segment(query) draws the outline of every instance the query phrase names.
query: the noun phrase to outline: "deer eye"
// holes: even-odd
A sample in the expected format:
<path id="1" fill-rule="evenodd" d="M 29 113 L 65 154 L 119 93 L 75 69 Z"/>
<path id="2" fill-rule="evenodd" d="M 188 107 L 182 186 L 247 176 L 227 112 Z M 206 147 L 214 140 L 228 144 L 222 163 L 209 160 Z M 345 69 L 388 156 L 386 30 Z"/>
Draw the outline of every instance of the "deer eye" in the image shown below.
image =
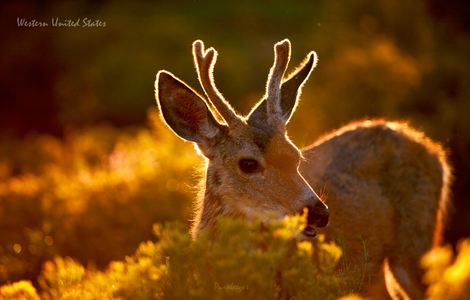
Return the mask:
<path id="1" fill-rule="evenodd" d="M 247 158 L 249 159 L 240 159 L 238 164 L 241 171 L 247 174 L 252 174 L 261 171 L 261 167 L 257 160 Z"/>

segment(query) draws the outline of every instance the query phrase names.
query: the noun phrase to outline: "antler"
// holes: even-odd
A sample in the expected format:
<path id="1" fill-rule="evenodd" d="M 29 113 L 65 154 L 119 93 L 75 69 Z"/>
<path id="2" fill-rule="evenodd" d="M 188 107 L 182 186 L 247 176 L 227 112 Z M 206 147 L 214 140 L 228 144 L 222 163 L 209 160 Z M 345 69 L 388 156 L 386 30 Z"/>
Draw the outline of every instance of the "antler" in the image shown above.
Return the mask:
<path id="1" fill-rule="evenodd" d="M 214 48 L 204 49 L 203 41 L 197 40 L 193 44 L 193 52 L 194 60 L 200 83 L 205 93 L 209 100 L 216 109 L 217 111 L 230 127 L 236 126 L 242 122 L 240 118 L 218 90 L 215 85 L 213 77 L 213 70 L 217 57 L 217 53 Z"/>
<path id="2" fill-rule="evenodd" d="M 267 112 L 269 119 L 273 125 L 278 122 L 282 119 L 281 96 L 281 85 L 283 77 L 290 59 L 291 44 L 287 38 L 282 41 L 276 43 L 274 48 L 275 56 L 274 63 L 270 71 L 267 84 L 267 89 L 266 93 L 267 99 Z"/>

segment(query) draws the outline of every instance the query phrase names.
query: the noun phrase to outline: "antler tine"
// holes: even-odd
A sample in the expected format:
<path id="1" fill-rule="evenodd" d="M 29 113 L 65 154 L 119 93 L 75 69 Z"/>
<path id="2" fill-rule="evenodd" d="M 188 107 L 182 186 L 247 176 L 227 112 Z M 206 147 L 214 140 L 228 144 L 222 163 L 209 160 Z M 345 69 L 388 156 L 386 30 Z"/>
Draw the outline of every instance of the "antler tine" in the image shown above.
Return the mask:
<path id="1" fill-rule="evenodd" d="M 193 55 L 199 81 L 206 95 L 213 106 L 230 127 L 235 126 L 241 123 L 241 118 L 237 115 L 235 111 L 218 90 L 215 85 L 213 77 L 213 70 L 217 57 L 217 53 L 214 48 L 204 49 L 204 43 L 200 40 L 196 40 L 193 44 Z"/>
<path id="2" fill-rule="evenodd" d="M 274 123 L 278 122 L 282 117 L 281 98 L 281 85 L 283 77 L 288 65 L 290 58 L 291 45 L 289 39 L 285 39 L 275 44 L 274 49 L 275 55 L 274 62 L 269 74 L 267 85 L 267 112 L 270 120 Z"/>

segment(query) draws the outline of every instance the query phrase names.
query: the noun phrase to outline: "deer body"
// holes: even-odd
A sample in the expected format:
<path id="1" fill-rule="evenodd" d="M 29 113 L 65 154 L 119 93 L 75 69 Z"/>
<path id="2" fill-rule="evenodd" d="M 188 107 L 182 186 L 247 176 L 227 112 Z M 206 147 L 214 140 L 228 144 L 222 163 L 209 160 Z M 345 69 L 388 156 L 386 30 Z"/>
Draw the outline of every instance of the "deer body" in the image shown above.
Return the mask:
<path id="1" fill-rule="evenodd" d="M 401 299 L 422 297 L 419 264 L 420 257 L 435 244 L 439 243 L 448 195 L 450 171 L 441 147 L 405 124 L 378 120 L 353 123 L 322 138 L 312 146 L 300 151 L 287 137 L 286 126 L 297 105 L 301 87 L 316 64 L 316 55 L 312 51 L 303 63 L 289 76 L 284 75 L 290 58 L 290 42 L 285 40 L 274 45 L 275 59 L 268 78 L 265 96 L 246 117 L 239 116 L 216 88 L 212 74 L 217 54 L 213 48 L 206 50 L 200 40 L 193 44 L 194 61 L 206 98 L 200 96 L 183 82 L 169 72 L 159 71 L 155 85 L 157 102 L 164 120 L 178 136 L 194 143 L 208 160 L 206 174 L 192 231 L 194 237 L 202 230 L 214 227 L 217 217 L 223 215 L 245 218 L 283 216 L 308 210 L 307 225 L 303 233 L 308 237 L 315 237 L 317 228 L 329 238 L 339 243 L 344 249 L 344 260 L 354 266 L 362 266 L 373 282 L 369 292 L 375 299 L 387 294 Z M 315 191 L 323 191 L 320 198 Z"/>
<path id="2" fill-rule="evenodd" d="M 434 244 L 438 244 L 441 233 L 442 220 L 436 219 L 442 212 L 442 204 L 446 203 L 448 195 L 449 170 L 442 148 L 405 124 L 378 120 L 352 123 L 323 138 L 311 147 L 304 150 L 303 154 L 306 159 L 300 168 L 301 172 L 314 189 L 324 191 L 324 199 L 330 210 L 330 226 L 324 229 L 326 236 L 342 245 L 346 261 L 354 265 L 362 265 L 364 270 L 374 278 L 380 274 L 384 260 L 387 259 L 390 267 L 396 271 L 395 275 L 412 298 L 421 298 L 419 260 Z"/>

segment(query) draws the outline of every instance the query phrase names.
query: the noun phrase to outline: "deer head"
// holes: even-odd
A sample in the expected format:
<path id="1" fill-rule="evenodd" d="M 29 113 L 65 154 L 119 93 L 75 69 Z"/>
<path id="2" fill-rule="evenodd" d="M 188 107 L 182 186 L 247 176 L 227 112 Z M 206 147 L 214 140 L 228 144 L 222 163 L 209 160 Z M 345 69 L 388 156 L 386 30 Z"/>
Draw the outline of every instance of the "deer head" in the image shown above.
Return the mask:
<path id="1" fill-rule="evenodd" d="M 302 212 L 304 208 L 308 209 L 307 226 L 303 233 L 309 237 L 317 234 L 312 226 L 323 227 L 328 224 L 328 209 L 299 172 L 298 168 L 302 158 L 301 152 L 289 139 L 286 133 L 286 126 L 297 105 L 301 88 L 316 64 L 317 58 L 315 52 L 310 52 L 304 62 L 289 76 L 284 76 L 290 59 L 290 42 L 286 39 L 274 45 L 275 58 L 268 77 L 265 96 L 258 102 L 247 116 L 240 116 L 223 97 L 216 87 L 213 78 L 213 70 L 218 53 L 212 48 L 205 49 L 203 42 L 198 40 L 193 43 L 193 55 L 198 77 L 206 97 L 201 96 L 182 81 L 168 71 L 159 71 L 155 82 L 156 100 L 164 120 L 174 133 L 183 139 L 195 143 L 207 160 L 207 168 L 202 199 L 198 205 L 197 214 L 193 230 L 194 234 L 207 227 L 211 227 L 218 215 L 228 215 L 250 219 L 275 215 L 280 216 Z"/>

